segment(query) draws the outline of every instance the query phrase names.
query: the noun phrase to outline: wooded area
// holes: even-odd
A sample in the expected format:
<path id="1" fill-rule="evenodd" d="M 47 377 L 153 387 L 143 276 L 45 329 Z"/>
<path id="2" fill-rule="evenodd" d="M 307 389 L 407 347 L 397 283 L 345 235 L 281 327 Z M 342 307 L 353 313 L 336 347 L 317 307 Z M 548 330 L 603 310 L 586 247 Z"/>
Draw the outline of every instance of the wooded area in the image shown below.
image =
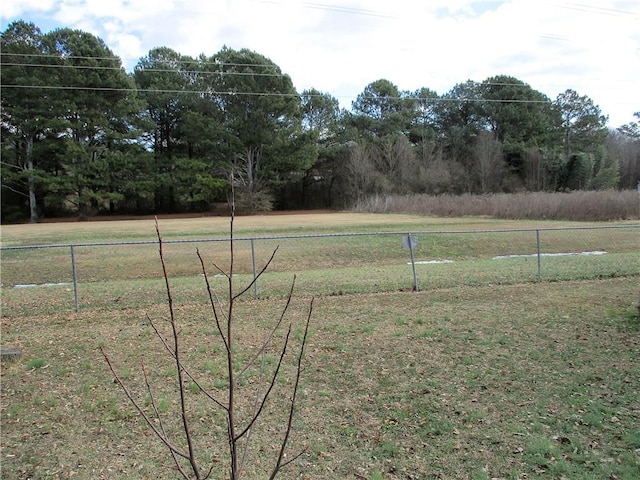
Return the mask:
<path id="1" fill-rule="evenodd" d="M 99 214 L 127 214 L 207 212 L 226 199 L 232 181 L 239 212 L 259 212 L 273 209 L 344 208 L 372 194 L 441 194 L 634 188 L 640 180 L 640 113 L 635 113 L 636 121 L 615 129 L 607 128 L 607 118 L 589 97 L 567 89 L 552 100 L 515 77 L 500 74 L 480 82 L 467 80 L 441 95 L 426 87 L 415 91 L 402 91 L 387 78 L 372 81 L 346 111 L 331 94 L 313 89 L 297 92 L 290 77 L 266 56 L 244 49 L 236 50 L 225 47 L 211 56 L 188 57 L 166 46 L 152 49 L 129 74 L 102 39 L 80 30 L 60 29 L 45 33 L 32 23 L 17 21 L 8 26 L 1 37 L 2 223 L 56 216 L 90 217 Z"/>

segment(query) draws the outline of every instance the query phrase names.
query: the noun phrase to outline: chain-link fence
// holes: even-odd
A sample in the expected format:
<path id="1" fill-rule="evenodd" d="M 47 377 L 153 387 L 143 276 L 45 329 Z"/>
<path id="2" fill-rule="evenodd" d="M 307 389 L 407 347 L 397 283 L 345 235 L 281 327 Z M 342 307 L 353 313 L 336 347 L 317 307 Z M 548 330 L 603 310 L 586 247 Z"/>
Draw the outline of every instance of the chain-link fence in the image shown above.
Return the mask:
<path id="1" fill-rule="evenodd" d="M 234 280 L 239 290 L 250 284 L 247 295 L 264 297 L 286 295 L 295 274 L 297 295 L 333 295 L 408 290 L 423 290 L 461 285 L 494 285 L 546 281 L 589 279 L 640 275 L 640 225 L 541 229 L 363 233 L 240 238 L 234 240 Z M 65 303 L 71 308 L 137 308 L 162 302 L 166 294 L 156 242 L 147 241 L 6 247 L 1 248 L 3 315 L 53 311 Z M 224 292 L 231 259 L 228 238 L 164 241 L 164 255 L 175 298 L 179 302 L 200 302 L 208 299 L 202 276 L 205 272 L 215 290 Z M 275 255 L 263 275 L 258 275 L 275 251 Z"/>

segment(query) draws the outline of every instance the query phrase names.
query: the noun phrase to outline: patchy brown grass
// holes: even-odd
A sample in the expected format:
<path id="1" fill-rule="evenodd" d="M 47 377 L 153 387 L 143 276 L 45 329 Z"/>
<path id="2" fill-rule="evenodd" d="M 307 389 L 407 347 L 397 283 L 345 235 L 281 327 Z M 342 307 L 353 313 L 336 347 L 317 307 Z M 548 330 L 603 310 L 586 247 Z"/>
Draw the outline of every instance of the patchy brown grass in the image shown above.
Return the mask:
<path id="1" fill-rule="evenodd" d="M 484 479 L 603 478 L 636 479 L 640 473 L 640 325 L 634 310 L 639 287 L 633 277 L 606 280 L 440 289 L 426 292 L 351 295 L 317 298 L 293 444 L 309 449 L 285 474 L 284 478 L 424 479 L 429 478 Z M 76 313 L 27 314 L 2 319 L 2 343 L 25 349 L 21 362 L 1 365 L 2 479 L 106 478 L 177 478 L 164 451 L 136 415 L 113 380 L 97 348 L 105 347 L 125 378 L 145 400 L 139 362 L 145 361 L 167 420 L 175 413 L 175 392 L 170 367 L 141 310 L 109 308 Z M 222 360 L 207 307 L 201 303 L 181 303 L 177 309 L 188 363 L 212 391 L 223 391 Z M 226 431 L 222 418 L 195 389 L 189 390 L 189 406 L 202 459 L 214 465 L 214 478 L 220 478 L 225 470 Z M 238 333 L 243 353 L 258 345 L 270 318 L 280 310 L 281 300 L 268 299 L 239 302 Z M 253 438 L 255 467 L 246 471 L 246 479 L 259 478 L 279 438 L 278 421 L 285 399 L 277 396 L 270 405 L 275 423 L 261 423 Z M 259 377 L 255 371 L 241 387 L 246 404 L 251 403 Z M 290 318 L 303 320 L 309 299 L 295 298 Z M 158 320 L 167 314 L 162 303 L 144 309 Z M 293 377 L 285 375 L 281 396 L 285 394 Z M 301 321 L 295 333 L 299 341 Z"/>
<path id="2" fill-rule="evenodd" d="M 553 249 L 615 249 L 607 266 L 590 271 L 592 263 L 575 258 L 543 264 L 544 274 L 557 282 L 516 284 L 534 274 L 531 261 L 516 260 L 524 275 L 513 278 L 513 267 L 486 258 L 498 253 L 531 253 L 535 238 L 525 234 L 430 234 L 420 237 L 419 258 L 460 258 L 454 266 L 429 266 L 419 273 L 425 291 L 411 294 L 406 253 L 395 239 L 368 235 L 364 243 L 320 241 L 304 245 L 299 239 L 281 247 L 271 276 L 264 278 L 265 299 L 239 302 L 238 332 L 240 359 L 256 348 L 282 305 L 280 294 L 269 295 L 274 283 L 290 284 L 293 268 L 299 270 L 300 297 L 295 298 L 289 317 L 297 323 L 293 338 L 299 342 L 310 293 L 341 294 L 317 298 L 292 445 L 309 449 L 283 478 L 421 479 L 426 478 L 486 479 L 609 478 L 636 479 L 640 474 L 640 325 L 637 315 L 637 231 L 615 229 L 572 238 L 559 231 L 544 232 L 542 242 Z M 124 255 L 122 249 L 82 248 L 77 252 L 81 279 L 81 313 L 70 313 L 73 291 L 68 287 L 41 288 L 38 292 L 2 287 L 2 345 L 25 349 L 21 362 L 1 365 L 2 479 L 128 478 L 177 478 L 167 454 L 122 395 L 98 349 L 103 346 L 143 403 L 148 401 L 139 364 L 146 363 L 167 428 L 180 431 L 172 368 L 146 321 L 147 313 L 162 325 L 166 312 L 155 245 Z M 557 226 L 557 222 L 511 222 L 484 218 L 435 220 L 421 215 L 341 214 L 326 216 L 238 217 L 239 235 L 371 231 L 421 231 Z M 174 281 L 187 365 L 211 391 L 224 394 L 223 357 L 199 277 L 186 276 Z M 109 222 L 3 226 L 4 245 L 73 241 L 153 239 L 153 222 Z M 214 478 L 224 478 L 226 442 L 224 419 L 197 389 L 186 387 L 201 461 L 213 465 Z M 269 419 L 253 433 L 252 467 L 245 472 L 247 479 L 262 478 L 280 438 L 294 369 L 289 361 L 281 386 L 269 407 Z M 2 253 L 3 282 L 30 274 L 37 280 L 68 271 L 68 257 L 55 260 L 47 249 L 32 262 Z M 228 219 L 170 219 L 161 223 L 164 239 L 213 237 L 226 233 Z M 184 262 L 195 259 L 193 244 L 183 250 L 168 250 L 171 275 L 195 275 Z M 254 368 L 240 386 L 246 416 L 263 372 Z M 225 264 L 217 249 L 208 247 L 204 256 Z M 264 365 L 272 365 L 277 353 L 268 351 Z M 369 269 L 373 253 L 380 263 Z M 241 251 L 239 268 L 249 256 Z M 264 245 L 259 258 L 274 245 Z M 376 293 L 382 286 L 395 292 Z"/>

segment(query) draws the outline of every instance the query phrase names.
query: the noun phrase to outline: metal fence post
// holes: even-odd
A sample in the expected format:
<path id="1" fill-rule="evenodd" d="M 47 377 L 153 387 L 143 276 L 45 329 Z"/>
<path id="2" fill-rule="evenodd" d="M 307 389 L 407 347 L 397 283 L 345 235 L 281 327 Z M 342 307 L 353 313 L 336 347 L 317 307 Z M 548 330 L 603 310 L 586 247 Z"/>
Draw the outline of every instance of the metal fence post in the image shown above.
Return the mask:
<path id="1" fill-rule="evenodd" d="M 77 279 L 74 245 L 70 245 L 71 260 L 72 272 L 72 278 L 74 293 L 75 312 L 79 312 L 78 286 Z"/>
<path id="2" fill-rule="evenodd" d="M 415 262 L 413 246 L 413 241 L 410 233 L 409 232 L 407 236 L 408 240 L 408 244 L 409 248 L 413 274 L 413 290 L 416 292 L 420 291 L 419 290 L 417 276 Z"/>
<path id="3" fill-rule="evenodd" d="M 258 289 L 258 282 L 256 268 L 255 250 L 254 245 L 254 240 L 252 237 L 250 241 L 251 247 L 252 266 L 253 274 L 253 283 L 254 297 L 257 298 L 259 294 Z"/>
<path id="4" fill-rule="evenodd" d="M 537 255 L 537 267 L 538 281 L 541 281 L 542 278 L 541 273 L 541 253 L 540 234 L 540 230 L 536 228 Z"/>

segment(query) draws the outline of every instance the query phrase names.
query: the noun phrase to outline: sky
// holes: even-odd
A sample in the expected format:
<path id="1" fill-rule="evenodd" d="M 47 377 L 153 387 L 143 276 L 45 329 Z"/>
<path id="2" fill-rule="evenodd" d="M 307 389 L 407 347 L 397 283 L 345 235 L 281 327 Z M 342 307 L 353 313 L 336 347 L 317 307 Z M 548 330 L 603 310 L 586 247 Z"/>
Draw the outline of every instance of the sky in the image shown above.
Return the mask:
<path id="1" fill-rule="evenodd" d="M 634 120 L 633 113 L 640 110 L 640 0 L 365 0 L 1 0 L 0 5 L 0 26 L 3 32 L 10 22 L 19 19 L 35 23 L 44 33 L 62 27 L 76 28 L 99 36 L 120 59 L 128 72 L 153 48 L 165 46 L 185 55 L 214 55 L 224 46 L 236 49 L 247 48 L 268 57 L 290 76 L 297 90 L 315 88 L 336 97 L 345 109 L 372 82 L 385 78 L 401 89 L 410 92 L 426 86 L 441 95 L 467 80 L 482 81 L 497 74 L 513 76 L 553 99 L 569 88 L 592 99 L 609 118 L 609 126 L 614 128 Z"/>

